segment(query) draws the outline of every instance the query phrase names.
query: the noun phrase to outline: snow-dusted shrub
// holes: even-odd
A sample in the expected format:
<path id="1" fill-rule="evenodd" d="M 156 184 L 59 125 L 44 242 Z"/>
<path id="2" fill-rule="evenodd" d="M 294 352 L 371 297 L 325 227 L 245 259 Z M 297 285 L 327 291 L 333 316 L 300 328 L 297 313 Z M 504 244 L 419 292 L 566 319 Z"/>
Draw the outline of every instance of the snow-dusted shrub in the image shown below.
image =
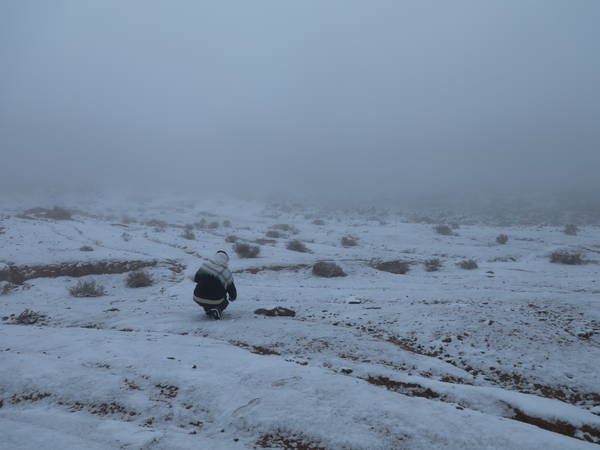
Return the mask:
<path id="1" fill-rule="evenodd" d="M 85 245 L 81 247 L 80 248 L 79 250 L 83 252 L 89 252 L 94 251 L 93 247 L 86 245 Z"/>
<path id="2" fill-rule="evenodd" d="M 191 229 L 187 229 L 187 227 L 182 234 L 181 237 L 188 240 L 195 240 L 196 238 L 195 234 L 194 233 Z"/>
<path id="3" fill-rule="evenodd" d="M 340 266 L 332 262 L 327 262 L 321 261 L 313 265 L 312 271 L 313 275 L 321 277 L 329 278 L 334 277 L 343 277 L 347 275 Z"/>
<path id="4" fill-rule="evenodd" d="M 566 224 L 563 230 L 564 234 L 571 235 L 576 235 L 578 231 L 578 227 L 574 224 Z"/>
<path id="5" fill-rule="evenodd" d="M 234 243 L 238 241 L 239 239 L 239 237 L 234 235 L 228 235 L 225 239 L 226 242 L 230 243 Z"/>
<path id="6" fill-rule="evenodd" d="M 347 236 L 345 236 L 341 238 L 341 245 L 344 247 L 350 247 L 357 246 L 357 239 L 353 237 Z"/>
<path id="7" fill-rule="evenodd" d="M 437 271 L 441 268 L 442 264 L 440 259 L 438 258 L 432 258 L 424 261 L 423 264 L 426 271 L 429 272 Z"/>
<path id="8" fill-rule="evenodd" d="M 378 261 L 372 261 L 370 264 L 374 269 L 391 273 L 396 274 L 406 274 L 410 269 L 410 263 L 405 261 L 396 260 L 394 261 L 388 261 L 384 262 Z"/>
<path id="9" fill-rule="evenodd" d="M 18 285 L 14 283 L 6 281 L 2 281 L 1 283 L 0 281 L 0 295 L 7 295 L 11 293 L 11 291 L 18 289 Z"/>
<path id="10" fill-rule="evenodd" d="M 435 232 L 442 235 L 449 236 L 454 235 L 454 233 L 451 228 L 447 225 L 436 225 L 438 226 L 434 227 Z"/>
<path id="11" fill-rule="evenodd" d="M 207 227 L 209 229 L 218 229 L 220 225 L 218 221 L 213 221 L 209 223 L 208 222 Z"/>
<path id="12" fill-rule="evenodd" d="M 496 237 L 496 242 L 499 244 L 503 245 L 507 243 L 509 239 L 507 235 L 505 234 L 501 234 Z"/>
<path id="13" fill-rule="evenodd" d="M 94 280 L 88 281 L 84 281 L 80 280 L 77 284 L 69 289 L 70 294 L 74 297 L 98 297 L 107 294 L 103 286 L 99 284 Z"/>
<path id="14" fill-rule="evenodd" d="M 315 225 L 321 226 L 326 224 L 325 223 L 323 220 L 319 219 L 316 219 L 311 222 Z"/>
<path id="15" fill-rule="evenodd" d="M 471 259 L 467 259 L 462 261 L 457 264 L 460 268 L 467 270 L 473 270 L 478 268 L 478 265 L 475 260 Z"/>
<path id="16" fill-rule="evenodd" d="M 276 230 L 270 230 L 266 232 L 266 236 L 270 238 L 281 238 L 285 236 L 280 232 Z"/>
<path id="17" fill-rule="evenodd" d="M 206 219 L 203 218 L 199 221 L 193 223 L 195 224 L 193 224 L 196 229 L 205 229 L 207 225 L 207 223 Z"/>
<path id="18" fill-rule="evenodd" d="M 168 223 L 166 221 L 158 219 L 153 219 L 146 221 L 146 225 L 151 226 L 155 228 L 155 230 L 159 230 L 163 231 L 168 227 Z"/>
<path id="19" fill-rule="evenodd" d="M 270 227 L 272 229 L 291 233 L 296 234 L 299 232 L 298 229 L 290 225 L 286 224 L 276 224 Z"/>
<path id="20" fill-rule="evenodd" d="M 129 216 L 125 215 L 123 217 L 122 215 L 121 222 L 123 224 L 129 224 L 134 223 L 137 221 Z"/>
<path id="21" fill-rule="evenodd" d="M 569 265 L 580 265 L 586 263 L 582 258 L 581 253 L 567 250 L 558 250 L 551 253 L 550 258 L 550 263 L 557 263 Z"/>
<path id="22" fill-rule="evenodd" d="M 47 318 L 47 316 L 38 312 L 33 311 L 26 308 L 23 312 L 18 315 L 15 319 L 15 324 L 26 325 L 32 325 L 38 323 L 44 322 Z"/>
<path id="23" fill-rule="evenodd" d="M 225 220 L 222 222 L 222 226 L 226 228 L 230 228 L 232 225 L 230 220 Z"/>
<path id="24" fill-rule="evenodd" d="M 293 251 L 305 253 L 309 253 L 310 251 L 305 245 L 304 243 L 298 240 L 292 240 L 287 243 L 286 248 Z"/>
<path id="25" fill-rule="evenodd" d="M 260 247 L 251 245 L 246 243 L 235 243 L 234 250 L 240 258 L 255 258 L 259 255 L 260 251 Z"/>
<path id="26" fill-rule="evenodd" d="M 53 207 L 53 208 L 46 211 L 46 217 L 50 219 L 57 220 L 71 220 L 72 218 L 72 214 L 68 209 L 56 206 Z"/>
<path id="27" fill-rule="evenodd" d="M 143 270 L 139 270 L 129 273 L 126 280 L 126 286 L 130 288 L 134 288 L 147 287 L 153 285 L 154 281 L 151 275 L 147 272 Z"/>
<path id="28" fill-rule="evenodd" d="M 122 237 L 123 241 L 128 242 L 130 241 L 132 237 L 131 234 L 127 233 L 128 232 L 123 232 L 121 235 L 121 239 Z"/>

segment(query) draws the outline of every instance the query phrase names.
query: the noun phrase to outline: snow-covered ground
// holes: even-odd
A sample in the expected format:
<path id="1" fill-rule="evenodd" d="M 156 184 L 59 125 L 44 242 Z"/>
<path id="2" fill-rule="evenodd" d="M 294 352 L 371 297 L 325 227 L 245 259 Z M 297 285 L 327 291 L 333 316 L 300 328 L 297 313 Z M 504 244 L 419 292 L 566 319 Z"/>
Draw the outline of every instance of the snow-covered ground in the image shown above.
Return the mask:
<path id="1" fill-rule="evenodd" d="M 0 418 L 2 448 L 195 448 L 218 449 L 256 448 L 357 449 L 482 448 L 555 449 L 596 448 L 600 440 L 600 273 L 600 228 L 589 226 L 570 237 L 558 227 L 502 227 L 462 225 L 450 237 L 436 233 L 431 224 L 409 223 L 405 215 L 377 212 L 327 211 L 301 207 L 276 207 L 250 201 L 196 201 L 136 198 L 115 200 L 101 197 L 90 201 L 73 201 L 66 205 L 74 211 L 72 220 L 47 220 L 39 210 L 23 214 L 28 208 L 54 206 L 41 200 L 3 199 L 0 203 L 0 281 L 0 292 Z M 192 300 L 193 276 L 203 259 L 221 248 L 229 251 L 239 296 L 220 321 L 209 320 Z M 82 271 L 106 261 L 149 263 L 155 285 L 137 289 L 125 287 L 126 273 L 29 278 L 52 265 L 54 274 L 78 264 Z M 68 290 L 81 279 L 103 284 L 107 295 L 90 298 L 71 297 Z M 322 278 L 312 275 L 310 266 L 320 260 L 335 261 L 348 274 L 344 278 Z M 550 264 L 549 254 L 558 249 L 581 251 L 587 265 Z M 255 244 L 261 238 L 259 258 L 237 258 L 227 236 Z M 410 270 L 404 275 L 375 270 L 372 260 L 410 262 Z M 270 317 L 254 314 L 255 309 L 278 306 L 294 309 L 296 317 Z M 18 324 L 16 318 L 26 308 L 46 316 L 33 325 Z M 268 238 L 265 233 L 280 223 L 296 227 L 279 238 Z M 301 239 L 312 252 L 303 254 L 285 248 L 290 239 Z M 422 262 L 437 257 L 443 264 L 439 271 L 426 272 Z M 344 235 L 358 238 L 358 246 L 344 248 L 339 242 Z M 479 268 L 463 270 L 456 263 L 474 258 Z M 182 237 L 185 224 L 195 224 L 193 241 Z M 504 246 L 495 242 L 501 232 L 510 238 Z"/>

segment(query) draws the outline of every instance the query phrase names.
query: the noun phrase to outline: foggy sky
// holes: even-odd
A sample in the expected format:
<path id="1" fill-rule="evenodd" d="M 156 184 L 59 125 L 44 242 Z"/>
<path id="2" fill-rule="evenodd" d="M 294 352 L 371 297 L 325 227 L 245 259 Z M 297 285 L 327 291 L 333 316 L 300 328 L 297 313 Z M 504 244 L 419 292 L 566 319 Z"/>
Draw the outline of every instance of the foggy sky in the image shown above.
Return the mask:
<path id="1" fill-rule="evenodd" d="M 339 198 L 482 191 L 541 192 L 570 189 L 592 192 L 600 189 L 600 5 L 597 0 L 439 1 L 364 0 L 242 1 L 45 1 L 3 0 L 0 4 L 0 188 L 101 186 L 163 189 L 177 187 L 204 194 L 217 189 L 237 193 L 326 195 Z"/>

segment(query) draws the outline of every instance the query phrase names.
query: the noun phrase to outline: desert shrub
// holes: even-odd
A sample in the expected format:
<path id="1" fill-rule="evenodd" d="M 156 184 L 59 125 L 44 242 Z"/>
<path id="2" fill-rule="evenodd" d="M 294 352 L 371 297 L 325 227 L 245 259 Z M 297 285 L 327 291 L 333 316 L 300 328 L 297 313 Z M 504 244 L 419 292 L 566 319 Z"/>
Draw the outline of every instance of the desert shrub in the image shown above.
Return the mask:
<path id="1" fill-rule="evenodd" d="M 68 209 L 56 206 L 55 206 L 51 209 L 47 210 L 46 215 L 47 218 L 55 220 L 70 220 L 72 219 L 72 215 L 70 211 Z"/>
<path id="2" fill-rule="evenodd" d="M 129 233 L 125 232 L 124 231 L 121 235 L 121 239 L 122 237 L 123 241 L 128 242 L 130 241 L 132 237 Z"/>
<path id="3" fill-rule="evenodd" d="M 350 247 L 357 246 L 357 239 L 352 237 L 346 236 L 345 236 L 341 238 L 341 245 L 344 247 Z"/>
<path id="4" fill-rule="evenodd" d="M 441 268 L 442 264 L 440 259 L 438 258 L 430 258 L 432 259 L 428 259 L 423 262 L 425 270 L 428 272 L 438 271 Z"/>
<path id="5" fill-rule="evenodd" d="M 270 230 L 266 232 L 266 236 L 270 238 L 280 238 L 284 237 L 283 233 L 280 232 L 276 230 Z"/>
<path id="6" fill-rule="evenodd" d="M 578 231 L 578 227 L 574 224 L 566 224 L 563 230 L 564 234 L 571 235 L 576 235 Z"/>
<path id="7" fill-rule="evenodd" d="M 230 228 L 232 225 L 230 220 L 225 220 L 222 222 L 222 226 L 226 228 Z"/>
<path id="8" fill-rule="evenodd" d="M 93 247 L 86 245 L 85 245 L 81 247 L 80 248 L 79 250 L 83 252 L 89 252 L 94 251 Z"/>
<path id="9" fill-rule="evenodd" d="M 187 227 L 181 235 L 182 238 L 189 240 L 195 240 L 196 238 L 195 234 L 191 229 L 187 229 Z"/>
<path id="10" fill-rule="evenodd" d="M 225 239 L 226 242 L 230 243 L 234 243 L 238 241 L 239 239 L 240 238 L 234 235 L 228 235 Z"/>
<path id="11" fill-rule="evenodd" d="M 207 223 L 206 219 L 203 218 L 199 221 L 193 223 L 195 224 L 193 224 L 196 229 L 205 229 L 207 225 Z"/>
<path id="12" fill-rule="evenodd" d="M 316 219 L 311 222 L 315 225 L 321 226 L 326 224 L 325 223 L 323 220 L 319 219 Z"/>
<path id="13" fill-rule="evenodd" d="M 17 289 L 19 287 L 17 284 L 7 281 L 3 281 L 1 282 L 0 283 L 0 295 L 9 295 L 12 291 Z"/>
<path id="14" fill-rule="evenodd" d="M 208 222 L 207 227 L 209 229 L 218 229 L 220 225 L 218 221 L 213 221 L 209 223 Z"/>
<path id="15" fill-rule="evenodd" d="M 496 242 L 499 244 L 503 245 L 507 243 L 509 239 L 507 235 L 505 234 L 501 234 L 496 237 Z"/>
<path id="16" fill-rule="evenodd" d="M 290 225 L 286 224 L 276 224 L 270 227 L 272 229 L 281 231 L 286 232 L 293 233 L 295 234 L 299 232 L 298 229 Z"/>
<path id="17" fill-rule="evenodd" d="M 260 251 L 260 247 L 251 245 L 246 243 L 235 243 L 234 250 L 240 258 L 255 258 L 259 255 Z"/>
<path id="18" fill-rule="evenodd" d="M 164 230 L 168 227 L 168 223 L 166 221 L 158 219 L 153 219 L 146 221 L 146 225 L 154 227 L 156 229 Z"/>
<path id="19" fill-rule="evenodd" d="M 134 288 L 147 287 L 153 285 L 154 281 L 151 275 L 147 272 L 143 270 L 139 270 L 129 273 L 126 280 L 126 286 L 130 288 Z"/>
<path id="20" fill-rule="evenodd" d="M 396 260 L 394 261 L 389 261 L 385 262 L 377 261 L 372 261 L 370 266 L 377 270 L 383 271 L 395 274 L 406 274 L 410 269 L 410 263 L 405 261 Z"/>
<path id="21" fill-rule="evenodd" d="M 460 228 L 460 224 L 458 223 L 452 223 L 451 226 L 452 230 L 456 230 Z"/>
<path id="22" fill-rule="evenodd" d="M 99 284 L 94 280 L 88 281 L 84 281 L 80 280 L 77 284 L 69 289 L 70 294 L 74 297 L 98 297 L 107 294 L 103 286 Z"/>
<path id="23" fill-rule="evenodd" d="M 585 261 L 582 258 L 581 253 L 567 250 L 558 250 L 551 253 L 550 258 L 550 263 L 557 263 L 571 265 L 579 265 L 584 264 Z"/>
<path id="24" fill-rule="evenodd" d="M 293 251 L 305 253 L 309 253 L 310 251 L 305 245 L 304 243 L 298 240 L 292 240 L 287 243 L 286 248 Z"/>
<path id="25" fill-rule="evenodd" d="M 436 232 L 437 233 L 441 235 L 450 236 L 454 234 L 454 233 L 451 228 L 447 225 L 437 225 L 434 229 Z"/>
<path id="26" fill-rule="evenodd" d="M 31 325 L 44 322 L 47 318 L 47 316 L 38 312 L 33 311 L 26 308 L 23 312 L 18 315 L 15 319 L 15 324 L 26 325 Z"/>
<path id="27" fill-rule="evenodd" d="M 194 228 L 194 224 L 188 223 L 183 226 L 184 230 L 193 230 Z"/>
<path id="28" fill-rule="evenodd" d="M 457 265 L 461 268 L 467 270 L 473 270 L 478 268 L 478 265 L 475 260 L 471 259 L 467 259 L 467 260 L 460 261 Z"/>
<path id="29" fill-rule="evenodd" d="M 327 262 L 321 261 L 313 265 L 312 271 L 313 275 L 321 277 L 329 278 L 334 277 L 343 277 L 347 275 L 340 266 L 332 262 Z"/>
<path id="30" fill-rule="evenodd" d="M 123 217 L 122 215 L 121 222 L 123 224 L 129 224 L 137 222 L 132 218 L 130 216 L 124 215 Z"/>

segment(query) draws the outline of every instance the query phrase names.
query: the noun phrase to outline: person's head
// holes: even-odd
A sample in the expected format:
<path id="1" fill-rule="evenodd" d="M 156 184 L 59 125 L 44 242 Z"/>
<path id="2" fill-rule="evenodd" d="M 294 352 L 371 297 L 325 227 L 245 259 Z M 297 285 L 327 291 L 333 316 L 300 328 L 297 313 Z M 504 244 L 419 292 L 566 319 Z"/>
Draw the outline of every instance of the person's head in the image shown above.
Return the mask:
<path id="1" fill-rule="evenodd" d="M 218 251 L 217 251 L 214 258 L 216 262 L 222 265 L 227 265 L 229 260 L 229 256 L 228 255 L 225 251 L 221 250 L 220 250 Z"/>

